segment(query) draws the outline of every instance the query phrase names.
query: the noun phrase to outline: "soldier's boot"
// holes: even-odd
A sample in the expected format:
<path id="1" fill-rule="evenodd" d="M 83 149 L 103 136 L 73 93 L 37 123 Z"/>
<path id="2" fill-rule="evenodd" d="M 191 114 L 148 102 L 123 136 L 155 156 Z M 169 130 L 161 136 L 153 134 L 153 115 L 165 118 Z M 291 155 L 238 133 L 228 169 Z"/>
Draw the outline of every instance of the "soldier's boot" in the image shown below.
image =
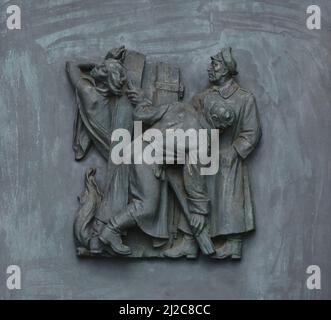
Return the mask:
<path id="1" fill-rule="evenodd" d="M 193 236 L 186 234 L 185 234 L 179 244 L 172 247 L 168 249 L 163 252 L 163 255 L 170 258 L 177 258 L 184 257 L 184 256 L 189 259 L 196 259 L 198 255 L 198 245 L 195 240 Z"/>
<path id="2" fill-rule="evenodd" d="M 227 239 L 223 246 L 217 249 L 216 248 L 216 253 L 214 254 L 214 258 L 221 259 L 232 258 L 230 259 L 236 260 L 240 260 L 242 255 L 242 240 L 239 236 L 234 238 L 227 238 Z"/>
<path id="3" fill-rule="evenodd" d="M 92 230 L 92 236 L 89 242 L 89 247 L 90 253 L 95 254 L 100 254 L 103 252 L 104 244 L 100 241 L 99 237 L 100 233 L 105 226 L 107 224 L 102 221 L 96 218 L 94 219 Z"/>
<path id="4" fill-rule="evenodd" d="M 121 233 L 128 228 L 135 225 L 135 221 L 129 213 L 125 212 L 110 219 L 109 223 L 105 226 L 99 236 L 99 239 L 105 244 L 110 246 L 114 252 L 120 255 L 130 255 L 131 251 L 130 247 L 125 245 L 122 240 Z"/>

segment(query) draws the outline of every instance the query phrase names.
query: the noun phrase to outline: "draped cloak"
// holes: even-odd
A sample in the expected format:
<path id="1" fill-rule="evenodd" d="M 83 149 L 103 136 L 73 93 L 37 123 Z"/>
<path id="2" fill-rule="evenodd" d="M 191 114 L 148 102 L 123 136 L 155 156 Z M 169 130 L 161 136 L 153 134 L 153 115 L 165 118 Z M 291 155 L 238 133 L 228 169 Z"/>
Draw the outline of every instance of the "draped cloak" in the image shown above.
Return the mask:
<path id="1" fill-rule="evenodd" d="M 76 86 L 76 94 L 77 108 L 74 126 L 73 148 L 75 153 L 75 159 L 80 160 L 84 158 L 88 152 L 92 144 L 104 158 L 108 161 L 107 165 L 106 184 L 104 190 L 104 197 L 96 215 L 101 221 L 107 222 L 111 216 L 117 213 L 127 205 L 129 194 L 129 165 L 124 164 L 116 165 L 111 161 L 110 153 L 116 142 L 111 143 L 111 135 L 113 131 L 120 128 L 125 129 L 132 133 L 133 125 L 132 113 L 133 107 L 125 94 L 118 96 L 105 96 L 102 92 L 97 89 L 93 78 L 87 75 L 83 75 Z M 142 76 L 145 62 L 145 56 L 139 53 L 132 51 L 128 51 L 125 58 L 124 64 L 128 71 L 128 77 L 136 87 L 141 87 Z"/>

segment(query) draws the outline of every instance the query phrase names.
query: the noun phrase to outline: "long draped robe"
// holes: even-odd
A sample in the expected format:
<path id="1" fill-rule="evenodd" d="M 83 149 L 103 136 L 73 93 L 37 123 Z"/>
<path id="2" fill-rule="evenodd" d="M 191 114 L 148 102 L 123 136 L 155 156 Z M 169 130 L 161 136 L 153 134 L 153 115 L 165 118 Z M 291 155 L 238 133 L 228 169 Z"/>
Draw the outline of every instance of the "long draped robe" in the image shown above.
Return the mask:
<path id="1" fill-rule="evenodd" d="M 131 134 L 133 127 L 133 120 L 132 116 L 133 108 L 125 94 L 111 97 L 105 95 L 97 89 L 93 79 L 87 75 L 83 75 L 80 80 L 76 85 L 77 112 L 74 127 L 74 135 L 73 146 L 76 160 L 80 160 L 84 158 L 88 152 L 89 148 L 93 144 L 100 154 L 108 161 L 107 166 L 106 184 L 104 190 L 104 197 L 100 207 L 95 216 L 102 221 L 107 222 L 112 214 L 114 215 L 127 205 L 129 194 L 129 165 L 124 164 L 116 165 L 111 160 L 110 153 L 116 142 L 111 144 L 111 135 L 113 131 L 120 128 L 128 130 Z M 125 58 L 124 64 L 128 71 L 128 77 L 137 87 L 141 87 L 142 76 L 145 62 L 145 56 L 139 53 L 132 51 L 128 51 Z"/>
<path id="2" fill-rule="evenodd" d="M 236 116 L 233 126 L 227 129 L 220 137 L 220 164 L 218 173 L 208 179 L 208 188 L 211 200 L 210 231 L 212 237 L 223 235 L 236 234 L 252 231 L 255 227 L 253 202 L 247 168 L 245 161 L 246 157 L 254 150 L 261 136 L 261 129 L 259 115 L 253 95 L 240 87 L 233 79 L 231 79 L 221 87 L 215 86 L 204 91 L 193 98 L 193 105 L 200 112 L 211 103 L 220 102 L 226 107 L 231 107 Z M 237 154 L 236 159 L 230 164 L 226 152 L 230 152 L 230 148 L 234 148 Z"/>

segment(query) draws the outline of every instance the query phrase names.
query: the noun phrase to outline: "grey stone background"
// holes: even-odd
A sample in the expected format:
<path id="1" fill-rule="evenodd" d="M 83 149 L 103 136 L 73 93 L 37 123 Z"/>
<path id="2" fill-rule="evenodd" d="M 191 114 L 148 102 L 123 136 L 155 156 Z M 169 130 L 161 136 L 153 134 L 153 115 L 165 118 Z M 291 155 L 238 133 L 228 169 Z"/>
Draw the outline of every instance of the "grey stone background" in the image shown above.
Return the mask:
<path id="1" fill-rule="evenodd" d="M 0 277 L 0 299 L 41 299 L 149 299 L 249 299 L 306 299 L 331 298 L 331 195 L 331 150 L 330 146 L 331 90 L 331 1 L 316 0 L 322 11 L 322 30 L 309 31 L 306 27 L 306 8 L 312 2 L 304 0 L 281 1 L 277 0 L 252 1 L 246 0 L 195 1 L 127 0 L 110 1 L 100 0 L 1 1 L 0 8 Z M 181 67 L 187 100 L 207 85 L 206 69 L 210 56 L 226 45 L 231 45 L 239 65 L 239 83 L 255 94 L 263 125 L 263 139 L 249 164 L 256 207 L 257 231 L 245 243 L 243 260 L 239 262 L 218 262 L 201 259 L 197 261 L 141 260 L 122 259 L 106 260 L 84 260 L 76 258 L 72 233 L 72 223 L 78 204 L 76 198 L 83 189 L 83 174 L 88 166 L 97 165 L 99 180 L 106 164 L 94 153 L 83 163 L 76 163 L 71 148 L 74 98 L 64 71 L 64 62 L 75 57 L 103 56 L 111 47 L 122 45 L 145 53 L 152 59 L 176 63 Z M 16 263 L 22 268 L 22 291 L 6 290 L 6 267 Z M 22 30 L 9 31 L 6 27 L 6 9 L 9 4 L 19 4 L 22 10 Z M 322 290 L 309 291 L 306 287 L 306 268 L 312 264 L 320 265 L 322 273 Z"/>

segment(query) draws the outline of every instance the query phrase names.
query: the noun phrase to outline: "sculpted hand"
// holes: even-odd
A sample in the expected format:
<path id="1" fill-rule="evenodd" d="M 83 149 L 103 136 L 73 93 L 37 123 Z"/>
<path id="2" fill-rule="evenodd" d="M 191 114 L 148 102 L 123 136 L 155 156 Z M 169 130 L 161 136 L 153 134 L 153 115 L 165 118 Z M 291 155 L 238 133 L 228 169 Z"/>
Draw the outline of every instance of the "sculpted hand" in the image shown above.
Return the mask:
<path id="1" fill-rule="evenodd" d="M 105 58 L 106 59 L 114 59 L 119 60 L 123 62 L 125 58 L 126 52 L 125 46 L 120 46 L 122 47 L 112 49 L 108 52 Z"/>
<path id="2" fill-rule="evenodd" d="M 90 61 L 84 60 L 80 60 L 77 65 L 78 65 L 78 66 L 82 72 L 88 72 L 92 70 L 97 64 L 98 63 Z"/>
<path id="3" fill-rule="evenodd" d="M 204 215 L 196 214 L 192 214 L 192 215 L 191 219 L 190 224 L 193 228 L 196 235 L 199 235 L 203 229 L 205 225 L 205 219 Z"/>
<path id="4" fill-rule="evenodd" d="M 128 87 L 126 93 L 128 97 L 128 98 L 133 105 L 136 105 L 142 102 L 143 102 L 144 98 L 144 94 L 142 90 L 139 89 L 134 87 L 132 83 L 129 80 L 128 82 Z"/>

